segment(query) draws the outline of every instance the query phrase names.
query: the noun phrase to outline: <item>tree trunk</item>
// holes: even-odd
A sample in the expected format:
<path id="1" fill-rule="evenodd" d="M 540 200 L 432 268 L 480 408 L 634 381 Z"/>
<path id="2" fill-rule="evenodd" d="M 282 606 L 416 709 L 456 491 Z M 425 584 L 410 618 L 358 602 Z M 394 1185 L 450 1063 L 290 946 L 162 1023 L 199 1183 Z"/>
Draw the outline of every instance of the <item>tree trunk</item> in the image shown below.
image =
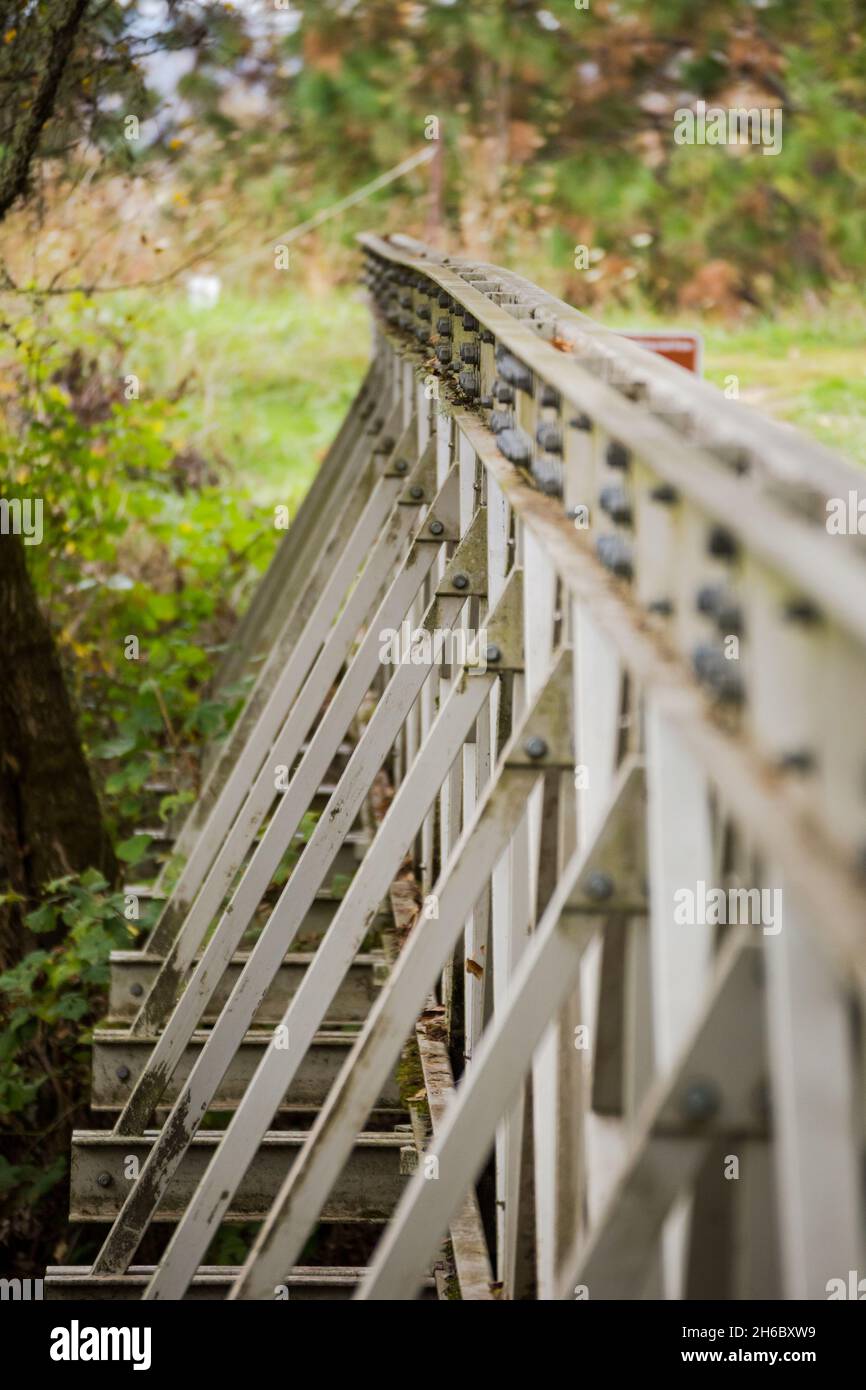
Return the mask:
<path id="1" fill-rule="evenodd" d="M 118 868 L 78 732 L 75 715 L 49 625 L 40 610 L 27 569 L 24 548 L 19 535 L 0 535 L 0 881 L 34 904 L 46 880 L 96 867 L 113 882 Z M 15 964 L 34 943 L 22 924 L 22 915 L 0 908 L 0 969 Z M 38 944 L 51 945 L 43 934 Z"/>

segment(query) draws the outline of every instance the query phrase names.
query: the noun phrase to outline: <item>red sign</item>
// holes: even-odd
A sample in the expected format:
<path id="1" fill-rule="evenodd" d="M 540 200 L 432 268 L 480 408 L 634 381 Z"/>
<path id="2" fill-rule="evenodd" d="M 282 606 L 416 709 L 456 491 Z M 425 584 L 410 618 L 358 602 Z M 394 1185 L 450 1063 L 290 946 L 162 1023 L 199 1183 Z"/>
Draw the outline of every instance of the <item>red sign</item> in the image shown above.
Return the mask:
<path id="1" fill-rule="evenodd" d="M 671 331 L 666 333 L 654 332 L 625 332 L 620 335 L 664 357 L 691 372 L 702 376 L 703 343 L 700 335 L 692 332 Z"/>

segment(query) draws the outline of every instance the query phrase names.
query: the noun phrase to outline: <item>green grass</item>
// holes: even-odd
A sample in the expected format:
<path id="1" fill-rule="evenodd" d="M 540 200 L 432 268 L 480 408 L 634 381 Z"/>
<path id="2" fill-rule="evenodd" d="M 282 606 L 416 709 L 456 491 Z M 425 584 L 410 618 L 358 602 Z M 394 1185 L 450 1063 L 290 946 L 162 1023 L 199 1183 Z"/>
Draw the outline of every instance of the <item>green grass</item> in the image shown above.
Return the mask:
<path id="1" fill-rule="evenodd" d="M 135 369 L 156 392 L 171 392 L 187 377 L 184 397 L 188 411 L 187 443 L 208 458 L 224 461 L 237 482 L 247 488 L 259 504 L 288 503 L 294 511 L 363 376 L 369 352 L 368 314 L 354 293 L 345 289 L 318 298 L 290 292 L 264 300 L 226 292 L 213 309 L 193 309 L 181 292 L 166 295 L 147 308 L 139 339 L 141 358 Z"/>
<path id="2" fill-rule="evenodd" d="M 848 344 L 844 330 L 836 334 L 830 329 L 816 341 L 808 331 L 804 336 L 797 324 L 767 325 L 763 333 L 752 331 L 740 337 L 707 339 L 707 378 L 721 387 L 730 375 L 737 375 L 741 399 L 767 414 L 789 422 L 857 463 L 866 465 L 866 358 L 861 341 L 856 347 Z"/>

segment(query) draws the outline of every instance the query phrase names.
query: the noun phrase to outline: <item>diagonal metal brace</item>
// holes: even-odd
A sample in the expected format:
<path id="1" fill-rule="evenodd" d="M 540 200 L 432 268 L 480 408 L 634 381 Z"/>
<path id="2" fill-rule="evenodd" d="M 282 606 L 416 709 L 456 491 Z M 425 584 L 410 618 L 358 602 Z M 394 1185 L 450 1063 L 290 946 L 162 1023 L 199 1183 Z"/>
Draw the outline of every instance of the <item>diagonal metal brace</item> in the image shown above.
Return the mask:
<path id="1" fill-rule="evenodd" d="M 522 672 L 525 665 L 523 631 L 523 569 L 516 567 L 510 572 L 494 609 L 485 620 L 486 650 L 482 654 L 488 668 L 500 672 Z"/>
<path id="2" fill-rule="evenodd" d="M 436 590 L 436 597 L 487 597 L 487 513 L 485 507 L 479 507 L 472 519 L 466 532 L 448 563 Z"/>
<path id="3" fill-rule="evenodd" d="M 556 768 L 573 768 L 575 759 L 572 731 L 574 726 L 572 707 L 573 699 L 573 658 L 570 648 L 562 648 L 555 657 L 550 676 L 542 688 L 524 724 L 519 738 L 514 739 L 504 755 L 508 767 L 534 767 L 540 770 Z"/>

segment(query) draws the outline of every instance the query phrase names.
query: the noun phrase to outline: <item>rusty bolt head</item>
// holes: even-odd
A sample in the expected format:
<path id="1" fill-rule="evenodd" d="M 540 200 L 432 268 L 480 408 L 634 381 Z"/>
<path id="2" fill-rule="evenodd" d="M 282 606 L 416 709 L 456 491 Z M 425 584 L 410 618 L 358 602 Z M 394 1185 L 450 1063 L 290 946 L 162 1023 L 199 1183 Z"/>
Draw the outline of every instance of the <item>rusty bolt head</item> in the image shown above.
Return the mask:
<path id="1" fill-rule="evenodd" d="M 444 524 L 438 520 L 432 520 L 429 526 L 430 533 L 435 536 L 441 536 L 444 532 Z"/>
<path id="2" fill-rule="evenodd" d="M 417 484 L 410 487 L 409 491 L 409 495 L 412 500 L 418 501 L 423 500 L 424 494 L 423 487 Z"/>
<path id="3" fill-rule="evenodd" d="M 116 1076 L 119 1081 L 124 1082 L 129 1080 L 131 1073 L 129 1067 L 122 1065 L 116 1069 Z"/>
<path id="4" fill-rule="evenodd" d="M 454 588 L 461 591 L 467 589 L 469 586 L 469 579 L 465 574 L 459 573 L 454 576 L 452 582 Z"/>
<path id="5" fill-rule="evenodd" d="M 113 1179 L 110 1173 L 106 1172 L 102 1172 L 97 1177 L 96 1181 L 98 1186 L 105 1189 L 111 1187 L 113 1184 Z"/>
<path id="6" fill-rule="evenodd" d="M 409 471 L 409 465 L 407 461 L 401 458 L 395 461 L 394 468 L 397 473 L 404 474 Z"/>
<path id="7" fill-rule="evenodd" d="M 143 984 L 137 982 L 130 985 L 130 993 L 132 996 L 137 998 L 142 996 L 144 992 Z"/>
<path id="8" fill-rule="evenodd" d="M 501 659 L 501 650 L 499 646 L 495 644 L 488 644 L 485 648 L 485 660 L 490 663 L 495 664 Z"/>
<path id="9" fill-rule="evenodd" d="M 528 739 L 524 745 L 524 750 L 527 756 L 534 760 L 543 758 L 548 751 L 548 746 L 546 741 L 540 736 L 533 736 Z"/>

